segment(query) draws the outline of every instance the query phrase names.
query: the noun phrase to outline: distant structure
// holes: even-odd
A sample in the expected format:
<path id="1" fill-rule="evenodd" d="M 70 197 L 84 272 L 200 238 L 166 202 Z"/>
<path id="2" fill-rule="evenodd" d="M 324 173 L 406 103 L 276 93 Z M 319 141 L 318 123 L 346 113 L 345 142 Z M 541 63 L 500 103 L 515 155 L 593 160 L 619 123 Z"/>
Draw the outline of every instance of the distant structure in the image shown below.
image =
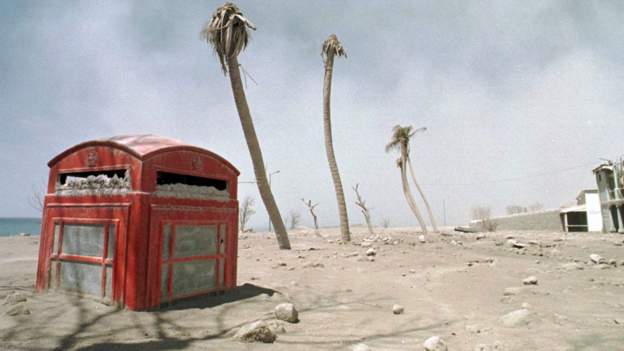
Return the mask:
<path id="1" fill-rule="evenodd" d="M 563 208 L 560 211 L 561 224 L 564 232 L 603 232 L 603 221 L 601 211 L 601 203 L 597 189 L 589 189 L 587 190 L 582 190 L 577 197 L 577 205 Z"/>
<path id="2" fill-rule="evenodd" d="M 623 216 L 624 196 L 622 191 L 622 187 L 624 183 L 624 179 L 622 170 L 623 164 L 623 159 L 616 162 L 608 161 L 593 169 L 596 179 L 598 189 L 603 227 L 602 232 L 613 232 L 624 233 Z"/>
<path id="3" fill-rule="evenodd" d="M 560 209 L 547 209 L 531 212 L 524 212 L 503 216 L 493 217 L 488 220 L 494 224 L 497 230 L 533 230 L 556 231 L 561 231 Z M 482 220 L 471 220 L 469 226 L 473 228 L 482 228 Z"/>

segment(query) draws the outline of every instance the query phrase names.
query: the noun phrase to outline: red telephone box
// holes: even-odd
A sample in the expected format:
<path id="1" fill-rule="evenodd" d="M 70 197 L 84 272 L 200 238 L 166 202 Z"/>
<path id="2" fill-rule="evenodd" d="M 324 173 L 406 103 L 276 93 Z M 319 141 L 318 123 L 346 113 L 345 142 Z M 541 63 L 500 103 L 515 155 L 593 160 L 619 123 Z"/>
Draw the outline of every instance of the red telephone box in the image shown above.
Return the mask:
<path id="1" fill-rule="evenodd" d="M 45 198 L 36 285 L 39 292 L 51 288 L 73 291 L 115 302 L 134 310 L 149 308 L 177 299 L 230 289 L 236 287 L 238 214 L 237 187 L 238 170 L 223 158 L 209 151 L 174 140 L 150 135 L 116 137 L 82 143 L 63 152 L 48 163 L 50 170 L 48 188 Z"/>

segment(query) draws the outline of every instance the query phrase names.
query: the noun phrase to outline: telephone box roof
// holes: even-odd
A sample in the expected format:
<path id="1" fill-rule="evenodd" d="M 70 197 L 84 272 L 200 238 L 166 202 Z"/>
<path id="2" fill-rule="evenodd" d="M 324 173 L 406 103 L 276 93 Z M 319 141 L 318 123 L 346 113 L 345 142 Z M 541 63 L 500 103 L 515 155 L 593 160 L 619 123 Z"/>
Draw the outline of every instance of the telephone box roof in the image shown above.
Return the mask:
<path id="1" fill-rule="evenodd" d="M 145 160 L 157 154 L 164 152 L 188 150 L 208 154 L 222 162 L 230 167 L 238 174 L 241 174 L 235 167 L 222 157 L 208 150 L 199 147 L 184 143 L 178 140 L 149 134 L 141 135 L 123 135 L 89 141 L 78 144 L 64 151 L 48 162 L 48 166 L 51 167 L 66 156 L 80 149 L 95 146 L 107 146 L 123 150 L 141 160 Z"/>

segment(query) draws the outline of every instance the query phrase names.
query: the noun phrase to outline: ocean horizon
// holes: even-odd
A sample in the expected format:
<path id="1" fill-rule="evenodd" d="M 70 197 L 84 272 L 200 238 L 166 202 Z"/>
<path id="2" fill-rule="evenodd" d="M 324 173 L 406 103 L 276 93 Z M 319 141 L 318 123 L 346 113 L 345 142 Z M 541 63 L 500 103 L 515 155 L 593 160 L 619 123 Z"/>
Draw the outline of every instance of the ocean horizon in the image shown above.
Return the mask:
<path id="1" fill-rule="evenodd" d="M 41 223 L 41 218 L 17 217 L 0 217 L 0 237 L 11 236 L 16 236 L 22 233 L 26 233 L 37 236 L 40 235 Z"/>

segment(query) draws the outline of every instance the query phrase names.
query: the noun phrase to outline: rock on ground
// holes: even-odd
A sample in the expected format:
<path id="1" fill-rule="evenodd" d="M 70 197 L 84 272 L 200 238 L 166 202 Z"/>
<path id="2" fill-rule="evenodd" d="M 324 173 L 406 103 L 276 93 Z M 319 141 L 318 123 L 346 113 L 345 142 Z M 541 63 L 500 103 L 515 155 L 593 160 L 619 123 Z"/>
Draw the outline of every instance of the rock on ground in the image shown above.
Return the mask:
<path id="1" fill-rule="evenodd" d="M 590 259 L 593 263 L 597 264 L 604 263 L 605 261 L 605 259 L 601 256 L 597 254 L 592 254 L 590 255 Z"/>
<path id="2" fill-rule="evenodd" d="M 534 276 L 529 276 L 523 280 L 523 284 L 526 285 L 537 285 L 538 283 L 538 279 Z"/>
<path id="3" fill-rule="evenodd" d="M 244 342 L 254 342 L 273 343 L 277 337 L 273 330 L 269 326 L 266 322 L 261 320 L 247 324 L 241 327 L 238 331 L 233 337 Z"/>
<path id="4" fill-rule="evenodd" d="M 5 301 L 4 299 L 3 305 L 15 305 L 19 303 L 27 301 L 27 297 L 24 293 L 17 292 L 10 295 L 6 296 Z"/>
<path id="5" fill-rule="evenodd" d="M 361 343 L 353 346 L 352 351 L 371 351 L 370 347 L 368 345 Z"/>
<path id="6" fill-rule="evenodd" d="M 433 336 L 429 338 L 423 343 L 424 349 L 426 351 L 448 351 L 447 345 L 446 344 L 442 338 L 438 336 Z"/>
<path id="7" fill-rule="evenodd" d="M 290 323 L 296 323 L 299 321 L 298 316 L 298 311 L 292 303 L 282 303 L 275 307 L 274 312 L 276 318 Z"/>
<path id="8" fill-rule="evenodd" d="M 404 311 L 404 307 L 398 304 L 394 304 L 392 308 L 393 314 L 397 314 L 395 315 L 402 314 Z"/>
<path id="9" fill-rule="evenodd" d="M 529 310 L 525 308 L 513 311 L 506 314 L 500 318 L 500 322 L 507 327 L 514 327 L 526 324 L 528 323 L 530 314 Z"/>

